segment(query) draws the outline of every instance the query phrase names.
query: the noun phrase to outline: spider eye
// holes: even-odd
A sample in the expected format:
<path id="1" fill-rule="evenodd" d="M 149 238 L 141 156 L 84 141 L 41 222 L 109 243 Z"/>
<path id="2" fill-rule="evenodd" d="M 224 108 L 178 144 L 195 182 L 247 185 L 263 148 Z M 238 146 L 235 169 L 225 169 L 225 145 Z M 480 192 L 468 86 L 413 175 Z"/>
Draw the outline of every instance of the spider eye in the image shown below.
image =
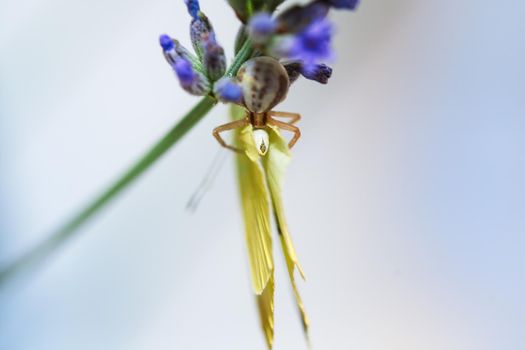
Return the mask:
<path id="1" fill-rule="evenodd" d="M 265 130 L 261 129 L 257 129 L 253 131 L 253 136 L 255 143 L 255 144 L 260 155 L 262 156 L 266 155 L 267 152 L 269 147 L 269 138 L 268 134 Z"/>

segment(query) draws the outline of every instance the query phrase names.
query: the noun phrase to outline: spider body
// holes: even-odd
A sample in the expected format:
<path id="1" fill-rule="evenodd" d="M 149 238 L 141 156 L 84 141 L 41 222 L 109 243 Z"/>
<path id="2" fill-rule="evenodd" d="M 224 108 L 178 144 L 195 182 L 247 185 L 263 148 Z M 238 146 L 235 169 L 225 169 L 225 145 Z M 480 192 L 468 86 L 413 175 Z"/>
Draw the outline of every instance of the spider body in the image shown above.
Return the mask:
<path id="1" fill-rule="evenodd" d="M 265 130 L 271 125 L 293 132 L 294 136 L 289 143 L 289 148 L 292 148 L 300 136 L 300 130 L 293 124 L 300 120 L 300 115 L 295 113 L 279 112 L 272 110 L 276 105 L 285 99 L 290 85 L 290 81 L 287 73 L 284 67 L 276 59 L 269 57 L 258 57 L 249 60 L 242 65 L 237 74 L 237 79 L 242 88 L 243 96 L 241 104 L 245 107 L 246 114 L 244 118 L 218 127 L 214 129 L 213 134 L 221 145 L 227 148 L 237 151 L 242 151 L 235 147 L 226 144 L 220 135 L 221 132 L 238 128 L 251 124 L 254 130 L 254 138 L 259 154 L 265 155 L 268 150 L 268 135 Z M 284 118 L 289 118 L 288 122 L 277 120 L 273 117 Z"/>
<path id="2" fill-rule="evenodd" d="M 267 113 L 280 102 L 285 99 L 289 89 L 290 82 L 285 68 L 275 59 L 268 57 L 259 57 L 247 61 L 242 65 L 237 74 L 237 77 L 243 89 L 243 95 L 244 105 L 247 110 L 252 113 Z"/>

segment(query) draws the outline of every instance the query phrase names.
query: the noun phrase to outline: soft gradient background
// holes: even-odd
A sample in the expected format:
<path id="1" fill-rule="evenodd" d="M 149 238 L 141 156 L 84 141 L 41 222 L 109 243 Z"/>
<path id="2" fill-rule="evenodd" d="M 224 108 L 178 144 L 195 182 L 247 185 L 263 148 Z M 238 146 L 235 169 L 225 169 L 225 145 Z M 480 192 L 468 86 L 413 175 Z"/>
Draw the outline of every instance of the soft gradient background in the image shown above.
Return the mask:
<path id="1" fill-rule="evenodd" d="M 525 3 L 518 1 L 364 0 L 358 13 L 333 13 L 338 28 L 333 78 L 327 87 L 300 80 L 279 109 L 303 113 L 302 136 L 288 173 L 285 194 L 289 222 L 308 281 L 300 285 L 312 322 L 312 341 L 315 349 L 404 350 L 516 350 L 525 349 L 525 138 Z M 184 206 L 220 148 L 209 132 L 227 119 L 225 106 L 216 109 L 168 154 L 34 275 L 0 291 L 0 349 L 18 350 L 107 349 L 264 349 L 250 285 L 232 156 L 195 214 L 188 213 Z M 0 0 L 0 263 L 7 263 L 38 241 L 119 174 L 197 101 L 180 90 L 157 45 L 158 34 L 168 32 L 188 44 L 188 18 L 181 0 Z M 286 278 L 280 250 L 277 246 L 276 349 L 306 349 Z M 201 0 L 229 54 L 237 24 L 225 1 Z"/>

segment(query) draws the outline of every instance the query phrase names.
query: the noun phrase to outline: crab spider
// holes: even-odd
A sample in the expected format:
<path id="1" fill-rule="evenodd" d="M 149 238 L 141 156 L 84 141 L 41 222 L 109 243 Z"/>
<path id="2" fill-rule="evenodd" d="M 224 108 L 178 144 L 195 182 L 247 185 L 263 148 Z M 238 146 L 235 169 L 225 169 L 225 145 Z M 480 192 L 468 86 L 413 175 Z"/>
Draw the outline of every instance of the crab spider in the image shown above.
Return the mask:
<path id="1" fill-rule="evenodd" d="M 242 65 L 237 74 L 237 78 L 241 85 L 243 95 L 242 104 L 246 111 L 245 118 L 219 126 L 213 130 L 213 135 L 223 147 L 239 152 L 243 151 L 226 143 L 219 133 L 243 127 L 251 124 L 254 130 L 253 135 L 259 154 L 264 156 L 268 152 L 269 138 L 266 130 L 270 125 L 295 133 L 288 145 L 291 150 L 301 135 L 300 129 L 294 125 L 301 117 L 298 113 L 293 113 L 273 111 L 273 107 L 286 98 L 290 83 L 288 75 L 284 67 L 276 59 L 269 57 L 258 57 L 249 60 Z M 274 118 L 287 118 L 287 122 L 282 121 Z"/>

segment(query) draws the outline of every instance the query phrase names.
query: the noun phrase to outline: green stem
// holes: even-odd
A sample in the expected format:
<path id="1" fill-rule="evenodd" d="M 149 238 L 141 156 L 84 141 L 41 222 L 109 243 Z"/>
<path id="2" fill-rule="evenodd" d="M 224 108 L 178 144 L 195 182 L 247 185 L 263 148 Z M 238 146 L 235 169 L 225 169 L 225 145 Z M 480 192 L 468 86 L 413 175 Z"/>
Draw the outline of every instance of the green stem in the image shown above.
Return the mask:
<path id="1" fill-rule="evenodd" d="M 247 37 L 244 42 L 236 56 L 232 64 L 227 71 L 225 75 L 229 77 L 234 77 L 237 73 L 237 72 L 244 62 L 251 58 L 254 51 L 252 47 L 251 42 Z"/>
<path id="2" fill-rule="evenodd" d="M 78 233 L 77 229 L 113 199 L 138 177 L 142 174 L 157 160 L 164 154 L 186 134 L 190 130 L 215 106 L 216 102 L 214 98 L 206 96 L 202 99 L 192 110 L 163 137 L 126 172 L 116 181 L 112 184 L 74 217 L 46 239 L 13 263 L 5 268 L 0 270 L 0 285 L 2 285 L 12 276 L 42 261 L 52 252 L 61 246 L 67 241 L 72 238 Z"/>
<path id="3" fill-rule="evenodd" d="M 253 5 L 252 0 L 247 0 L 246 4 L 247 10 L 248 18 L 252 16 L 253 12 Z"/>
<path id="4" fill-rule="evenodd" d="M 75 216 L 48 237 L 11 264 L 0 270 L 0 287 L 13 276 L 44 260 L 53 252 L 67 241 L 75 236 L 78 228 L 90 219 L 145 171 L 158 159 L 185 135 L 198 122 L 212 109 L 217 101 L 212 97 L 206 96 L 178 123 L 124 174 Z M 250 42 L 247 38 L 239 50 L 225 76 L 234 77 L 241 65 L 253 55 L 253 50 Z"/>

